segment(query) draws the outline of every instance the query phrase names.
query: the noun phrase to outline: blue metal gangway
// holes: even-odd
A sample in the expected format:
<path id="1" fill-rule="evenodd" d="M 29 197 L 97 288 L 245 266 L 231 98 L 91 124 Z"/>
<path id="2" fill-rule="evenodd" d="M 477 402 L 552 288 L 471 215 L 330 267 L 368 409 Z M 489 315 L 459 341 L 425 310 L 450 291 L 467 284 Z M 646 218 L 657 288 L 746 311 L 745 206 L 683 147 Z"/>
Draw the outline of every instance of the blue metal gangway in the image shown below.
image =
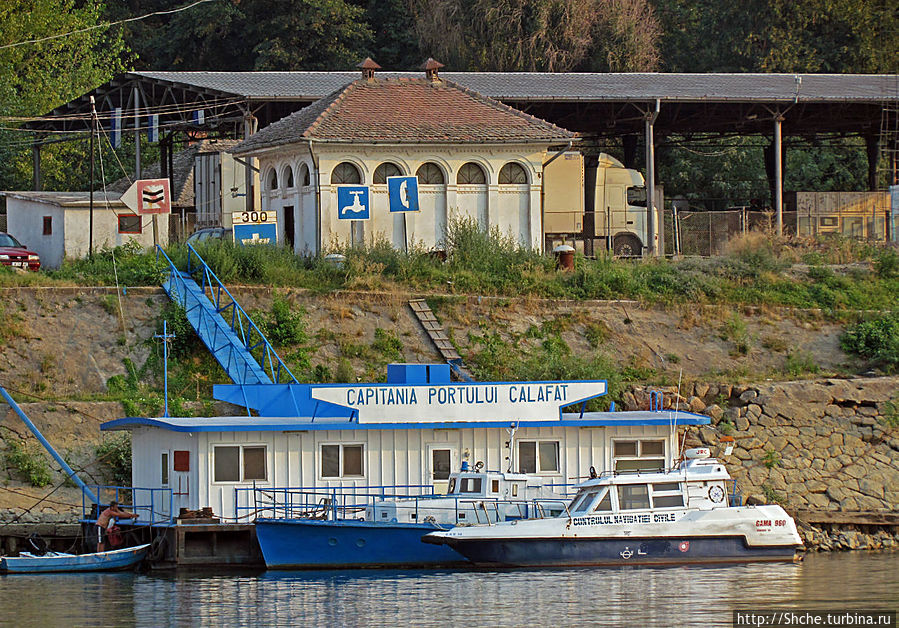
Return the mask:
<path id="1" fill-rule="evenodd" d="M 188 320 L 204 343 L 235 384 L 299 383 L 295 377 L 260 330 L 206 263 L 191 244 L 187 244 L 188 255 L 186 271 L 179 270 L 161 247 L 157 246 L 157 261 L 160 255 L 169 263 L 169 276 L 162 286 L 171 299 L 185 309 Z"/>

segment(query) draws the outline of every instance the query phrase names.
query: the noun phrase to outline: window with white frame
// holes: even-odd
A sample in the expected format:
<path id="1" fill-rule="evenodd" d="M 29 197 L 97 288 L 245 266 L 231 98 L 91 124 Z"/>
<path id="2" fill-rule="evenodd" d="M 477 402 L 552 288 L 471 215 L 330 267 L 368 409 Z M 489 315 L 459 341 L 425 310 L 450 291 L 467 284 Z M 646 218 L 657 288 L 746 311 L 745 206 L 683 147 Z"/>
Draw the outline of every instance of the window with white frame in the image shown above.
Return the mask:
<path id="1" fill-rule="evenodd" d="M 559 440 L 524 440 L 518 442 L 518 469 L 520 473 L 556 473 L 560 472 L 559 455 Z"/>
<path id="2" fill-rule="evenodd" d="M 161 452 L 161 486 L 169 486 L 169 456 L 168 452 Z"/>
<path id="3" fill-rule="evenodd" d="M 652 471 L 665 470 L 665 441 L 661 439 L 629 439 L 613 441 L 613 467 L 615 471 Z"/>
<path id="4" fill-rule="evenodd" d="M 266 445 L 215 445 L 213 449 L 213 481 L 219 483 L 232 482 L 263 481 L 267 480 Z"/>
<path id="5" fill-rule="evenodd" d="M 331 478 L 364 477 L 364 466 L 363 462 L 364 446 L 360 444 L 322 444 L 320 448 L 321 472 L 321 478 Z"/>

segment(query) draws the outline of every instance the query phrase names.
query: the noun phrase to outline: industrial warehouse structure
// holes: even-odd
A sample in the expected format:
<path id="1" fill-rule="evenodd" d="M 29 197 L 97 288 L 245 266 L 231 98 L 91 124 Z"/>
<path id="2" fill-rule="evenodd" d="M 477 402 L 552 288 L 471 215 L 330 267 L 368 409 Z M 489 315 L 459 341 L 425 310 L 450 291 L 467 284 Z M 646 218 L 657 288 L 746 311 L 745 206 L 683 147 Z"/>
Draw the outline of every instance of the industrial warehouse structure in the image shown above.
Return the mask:
<path id="1" fill-rule="evenodd" d="M 875 189 L 879 171 L 889 170 L 888 180 L 894 181 L 899 140 L 899 81 L 894 75 L 752 74 L 660 74 L 444 73 L 441 78 L 578 134 L 586 151 L 610 137 L 621 138 L 621 160 L 628 169 L 638 166 L 638 151 L 642 149 L 648 193 L 658 201 L 654 154 L 655 137 L 675 134 L 686 137 L 758 134 L 772 138 L 765 157 L 772 188 L 773 227 L 783 227 L 783 135 L 806 138 L 829 136 L 858 136 L 867 142 L 869 189 Z M 158 133 L 162 154 L 162 175 L 171 175 L 173 142 L 182 138 L 246 138 L 324 97 L 342 89 L 360 76 L 355 72 L 132 72 L 120 76 L 28 125 L 35 131 L 87 132 L 90 96 L 96 98 L 99 122 L 106 128 L 116 127 L 127 137 L 137 130 Z M 219 194 L 243 203 L 244 209 L 263 207 L 262 194 L 268 195 L 272 206 L 289 207 L 301 200 L 284 198 L 284 177 L 275 191 L 252 159 L 243 183 L 222 189 Z M 419 72 L 378 72 L 376 80 L 419 79 Z M 35 145 L 35 188 L 40 190 L 40 139 Z M 412 157 L 406 165 L 391 161 L 402 173 L 415 174 Z M 295 221 L 294 238 L 307 238 L 306 232 Z M 876 226 L 869 233 L 894 230 L 896 221 L 882 218 L 893 223 L 883 230 Z M 416 224 L 410 231 L 423 234 L 430 229 Z M 385 235 L 396 242 L 399 235 L 388 227 Z M 215 214 L 205 212 L 206 220 L 215 220 Z M 282 237 L 289 237 L 282 222 Z"/>

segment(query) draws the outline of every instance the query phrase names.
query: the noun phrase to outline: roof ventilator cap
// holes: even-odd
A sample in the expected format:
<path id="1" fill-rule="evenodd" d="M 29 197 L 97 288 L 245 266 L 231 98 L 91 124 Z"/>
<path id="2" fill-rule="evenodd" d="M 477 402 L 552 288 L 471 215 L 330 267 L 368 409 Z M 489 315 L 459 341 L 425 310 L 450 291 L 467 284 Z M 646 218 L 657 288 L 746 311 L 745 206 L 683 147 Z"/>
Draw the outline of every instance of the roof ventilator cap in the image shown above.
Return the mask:
<path id="1" fill-rule="evenodd" d="M 367 57 L 355 67 L 362 69 L 362 78 L 368 80 L 373 80 L 374 78 L 375 71 L 381 69 L 381 66 L 374 61 L 369 57 Z"/>
<path id="2" fill-rule="evenodd" d="M 432 82 L 439 82 L 438 70 L 445 65 L 429 57 L 419 68 L 425 71 L 426 78 Z"/>

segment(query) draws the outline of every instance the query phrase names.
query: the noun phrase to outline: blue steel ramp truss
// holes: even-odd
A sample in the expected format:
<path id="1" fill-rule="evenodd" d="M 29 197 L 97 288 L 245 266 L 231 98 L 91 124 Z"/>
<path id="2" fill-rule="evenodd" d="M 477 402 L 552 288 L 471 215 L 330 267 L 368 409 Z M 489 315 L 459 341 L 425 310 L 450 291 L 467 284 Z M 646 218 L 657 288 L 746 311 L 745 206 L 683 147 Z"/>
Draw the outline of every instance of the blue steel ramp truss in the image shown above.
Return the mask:
<path id="1" fill-rule="evenodd" d="M 285 383 L 298 383 L 295 377 L 260 330 L 192 246 L 187 244 L 188 258 L 186 271 L 180 271 L 162 249 L 157 246 L 157 260 L 161 254 L 169 264 L 169 277 L 163 284 L 163 288 L 172 300 L 184 308 L 189 322 L 234 383 L 239 385 Z"/>

